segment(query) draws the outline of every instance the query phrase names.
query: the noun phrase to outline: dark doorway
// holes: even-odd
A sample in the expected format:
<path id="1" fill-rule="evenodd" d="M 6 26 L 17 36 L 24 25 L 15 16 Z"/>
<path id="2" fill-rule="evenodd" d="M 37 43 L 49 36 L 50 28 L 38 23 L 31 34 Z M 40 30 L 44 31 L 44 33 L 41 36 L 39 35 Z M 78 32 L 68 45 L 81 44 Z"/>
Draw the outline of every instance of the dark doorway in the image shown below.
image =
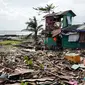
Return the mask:
<path id="1" fill-rule="evenodd" d="M 57 37 L 57 41 L 56 41 L 58 49 L 62 49 L 60 50 L 64 49 L 62 47 L 62 38 L 59 34 Z"/>

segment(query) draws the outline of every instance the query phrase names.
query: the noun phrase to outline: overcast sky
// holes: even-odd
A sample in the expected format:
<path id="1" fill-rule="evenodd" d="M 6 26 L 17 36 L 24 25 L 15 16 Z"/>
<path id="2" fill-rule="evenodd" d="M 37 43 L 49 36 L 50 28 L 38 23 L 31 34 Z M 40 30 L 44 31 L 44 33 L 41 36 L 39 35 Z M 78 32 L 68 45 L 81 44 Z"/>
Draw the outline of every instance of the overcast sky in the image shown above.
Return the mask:
<path id="1" fill-rule="evenodd" d="M 77 16 L 73 19 L 73 23 L 84 23 L 85 21 L 85 0 L 0 0 L 0 30 L 21 30 L 26 28 L 25 22 L 29 20 L 29 18 L 33 16 L 37 16 L 36 10 L 35 12 L 32 8 L 32 7 L 45 6 L 47 4 L 54 3 L 55 6 L 57 6 L 55 10 L 55 12 L 66 10 L 73 10 L 76 14 Z M 38 17 L 37 17 L 38 19 L 40 18 Z"/>

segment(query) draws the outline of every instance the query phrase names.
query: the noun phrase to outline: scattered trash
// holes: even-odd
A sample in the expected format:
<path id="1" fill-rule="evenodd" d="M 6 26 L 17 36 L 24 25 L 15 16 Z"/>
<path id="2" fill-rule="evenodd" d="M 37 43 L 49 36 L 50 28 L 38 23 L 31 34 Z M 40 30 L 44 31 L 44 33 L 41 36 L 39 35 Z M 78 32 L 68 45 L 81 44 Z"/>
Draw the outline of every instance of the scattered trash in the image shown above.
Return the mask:
<path id="1" fill-rule="evenodd" d="M 72 79 L 77 80 L 77 83 L 82 84 L 85 79 L 84 80 L 85 72 L 85 67 L 83 62 L 84 56 L 83 54 L 81 59 L 81 55 L 77 54 L 76 51 L 67 49 L 62 52 L 63 51 L 53 52 L 55 51 L 42 50 L 44 51 L 39 50 L 39 51 L 28 50 L 24 51 L 22 50 L 26 48 L 19 47 L 15 48 L 9 47 L 9 52 L 8 49 L 4 47 L 3 53 L 1 49 L 0 54 L 0 75 L 1 78 L 3 73 L 7 73 L 8 75 L 8 79 L 5 83 L 5 85 L 20 85 L 22 80 L 25 84 L 25 82 L 32 83 L 34 83 L 30 85 L 47 85 L 68 85 L 69 80 L 71 82 L 70 83 L 75 85 L 79 85 L 71 81 L 70 80 Z M 0 85 L 4 85 L 4 82 L 0 83 Z M 81 49 L 79 53 L 82 53 L 83 49 L 82 51 Z M 12 58 L 15 61 L 11 61 Z M 74 51 L 76 53 L 73 53 Z M 32 66 L 32 68 L 29 67 Z M 66 52 L 68 51 L 69 53 Z M 70 53 L 71 51 L 72 53 Z M 73 62 L 70 62 L 71 61 Z M 77 64 L 74 64 L 75 63 Z"/>
<path id="2" fill-rule="evenodd" d="M 76 63 L 80 63 L 80 55 L 75 53 L 67 53 L 65 56 L 66 59 Z"/>
<path id="3" fill-rule="evenodd" d="M 78 85 L 77 81 L 73 80 L 70 80 L 69 83 L 71 85 Z"/>
<path id="4" fill-rule="evenodd" d="M 8 74 L 4 73 L 2 73 L 0 77 L 0 83 L 4 82 L 4 81 L 8 80 L 9 76 L 8 78 Z"/>
<path id="5" fill-rule="evenodd" d="M 81 68 L 85 69 L 85 68 L 84 64 L 74 64 L 74 66 L 73 64 L 71 68 L 75 70 L 79 69 L 77 68 Z"/>
<path id="6" fill-rule="evenodd" d="M 75 70 L 77 70 L 80 66 L 81 65 L 74 64 L 74 66 L 73 64 L 71 68 Z"/>
<path id="7" fill-rule="evenodd" d="M 85 82 L 85 77 L 83 79 Z"/>
<path id="8" fill-rule="evenodd" d="M 84 68 L 85 70 L 85 68 L 84 64 L 79 64 L 80 69 L 81 68 Z"/>

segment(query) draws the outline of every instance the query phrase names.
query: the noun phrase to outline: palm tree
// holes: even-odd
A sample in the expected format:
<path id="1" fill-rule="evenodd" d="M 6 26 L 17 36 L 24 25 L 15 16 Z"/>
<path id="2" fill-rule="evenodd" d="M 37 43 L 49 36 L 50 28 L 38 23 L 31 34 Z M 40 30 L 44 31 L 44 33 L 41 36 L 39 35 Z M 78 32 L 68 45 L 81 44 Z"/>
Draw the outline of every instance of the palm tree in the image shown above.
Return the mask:
<path id="1" fill-rule="evenodd" d="M 53 4 L 49 4 L 48 6 L 48 4 L 44 7 L 42 7 L 32 8 L 40 12 L 46 13 L 50 13 L 53 12 L 53 11 L 55 7 Z"/>
<path id="2" fill-rule="evenodd" d="M 35 44 L 37 44 L 38 36 L 38 32 L 42 30 L 43 29 L 42 26 L 44 25 L 38 25 L 36 17 L 34 15 L 33 19 L 31 18 L 29 18 L 29 22 L 26 22 L 27 26 L 28 27 L 24 30 L 27 30 L 34 33 L 34 36 Z"/>

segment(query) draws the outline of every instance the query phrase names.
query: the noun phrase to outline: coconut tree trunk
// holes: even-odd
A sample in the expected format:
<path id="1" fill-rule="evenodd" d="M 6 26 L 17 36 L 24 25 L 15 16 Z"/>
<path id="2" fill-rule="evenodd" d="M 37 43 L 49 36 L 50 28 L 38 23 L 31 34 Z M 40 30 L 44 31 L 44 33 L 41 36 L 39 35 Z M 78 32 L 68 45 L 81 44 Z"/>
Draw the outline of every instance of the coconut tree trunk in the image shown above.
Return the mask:
<path id="1" fill-rule="evenodd" d="M 38 39 L 37 32 L 36 30 L 34 37 L 35 41 L 35 45 L 39 44 L 37 43 Z"/>

